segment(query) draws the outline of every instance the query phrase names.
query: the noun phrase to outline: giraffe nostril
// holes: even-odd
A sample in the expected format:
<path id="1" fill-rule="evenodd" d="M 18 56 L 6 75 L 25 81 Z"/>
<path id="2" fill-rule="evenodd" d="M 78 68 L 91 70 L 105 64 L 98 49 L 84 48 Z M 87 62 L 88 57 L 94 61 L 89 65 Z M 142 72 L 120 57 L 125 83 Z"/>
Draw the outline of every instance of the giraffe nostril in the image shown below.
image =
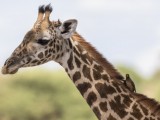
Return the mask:
<path id="1" fill-rule="evenodd" d="M 10 60 L 7 62 L 8 66 L 11 66 L 16 63 L 15 62 L 14 60 Z"/>

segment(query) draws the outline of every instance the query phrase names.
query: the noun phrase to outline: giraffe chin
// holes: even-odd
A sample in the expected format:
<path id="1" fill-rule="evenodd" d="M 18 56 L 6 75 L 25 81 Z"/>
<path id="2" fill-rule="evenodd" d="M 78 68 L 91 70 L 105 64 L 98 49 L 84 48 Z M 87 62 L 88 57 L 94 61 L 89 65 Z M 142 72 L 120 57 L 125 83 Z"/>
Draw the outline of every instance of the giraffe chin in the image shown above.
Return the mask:
<path id="1" fill-rule="evenodd" d="M 18 67 L 17 69 L 14 69 L 10 70 L 4 67 L 2 69 L 2 74 L 14 74 L 18 71 Z"/>

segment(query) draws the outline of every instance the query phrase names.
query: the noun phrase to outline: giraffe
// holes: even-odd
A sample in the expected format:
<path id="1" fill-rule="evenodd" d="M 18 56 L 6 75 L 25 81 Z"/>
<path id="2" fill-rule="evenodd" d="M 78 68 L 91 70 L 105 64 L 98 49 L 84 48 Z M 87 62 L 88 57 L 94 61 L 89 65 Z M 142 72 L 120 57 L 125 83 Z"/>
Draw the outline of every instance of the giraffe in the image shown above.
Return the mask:
<path id="1" fill-rule="evenodd" d="M 30 31 L 26 33 L 26 34 L 21 44 L 15 49 L 11 55 L 6 61 L 2 69 L 2 74 L 15 74 L 20 68 L 24 67 L 28 67 L 35 66 L 45 63 L 49 61 L 54 61 L 60 64 L 64 68 L 68 75 L 74 83 L 77 88 L 99 120 L 160 120 L 160 104 L 153 99 L 149 98 L 144 95 L 138 93 L 132 92 L 124 85 L 124 78 L 96 49 L 81 36 L 76 32 L 76 29 L 78 21 L 74 19 L 67 20 L 63 22 L 57 21 L 50 21 L 50 15 L 52 11 L 51 5 L 45 6 L 43 5 L 39 7 L 37 20 Z"/>

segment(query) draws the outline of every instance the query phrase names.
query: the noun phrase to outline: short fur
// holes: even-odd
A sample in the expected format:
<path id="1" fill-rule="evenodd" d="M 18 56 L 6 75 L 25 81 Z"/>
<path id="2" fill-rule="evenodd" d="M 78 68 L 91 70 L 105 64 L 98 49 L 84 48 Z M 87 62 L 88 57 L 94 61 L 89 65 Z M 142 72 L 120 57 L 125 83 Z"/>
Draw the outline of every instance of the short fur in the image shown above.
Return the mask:
<path id="1" fill-rule="evenodd" d="M 81 46 L 95 59 L 100 65 L 104 67 L 104 68 L 110 76 L 112 78 L 121 79 L 119 80 L 124 80 L 124 77 L 110 64 L 103 56 L 103 55 L 98 52 L 90 43 L 86 42 L 82 36 L 80 36 L 77 32 L 73 34 L 72 39 L 78 41 L 76 42 L 80 43 Z"/>
<path id="2" fill-rule="evenodd" d="M 149 98 L 146 96 L 138 93 L 134 93 L 136 94 L 133 94 L 133 97 L 137 99 L 137 102 L 144 106 L 146 106 L 151 110 L 153 114 L 160 116 L 160 103 L 155 100 L 151 98 Z"/>

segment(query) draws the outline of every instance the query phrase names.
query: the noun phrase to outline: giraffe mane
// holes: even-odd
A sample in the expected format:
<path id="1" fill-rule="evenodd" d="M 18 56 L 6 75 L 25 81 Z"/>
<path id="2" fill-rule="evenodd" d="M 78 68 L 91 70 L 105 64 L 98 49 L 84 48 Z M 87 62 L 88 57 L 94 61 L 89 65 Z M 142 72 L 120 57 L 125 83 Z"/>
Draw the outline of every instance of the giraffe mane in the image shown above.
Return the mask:
<path id="1" fill-rule="evenodd" d="M 160 103 L 154 99 L 153 98 L 149 98 L 146 96 L 142 94 L 136 93 L 133 94 L 133 95 L 137 100 L 138 104 L 139 103 L 146 108 L 150 109 L 152 111 L 152 115 L 153 114 L 160 116 Z"/>
<path id="2" fill-rule="evenodd" d="M 103 57 L 103 55 L 96 50 L 95 47 L 94 47 L 89 43 L 80 35 L 76 32 L 75 32 L 72 37 L 73 40 L 78 42 L 91 56 L 92 57 L 97 61 L 95 62 L 98 62 L 101 66 L 105 67 L 104 68 L 110 76 L 112 78 L 120 79 L 124 79 L 124 78 L 113 66 L 110 62 Z"/>

